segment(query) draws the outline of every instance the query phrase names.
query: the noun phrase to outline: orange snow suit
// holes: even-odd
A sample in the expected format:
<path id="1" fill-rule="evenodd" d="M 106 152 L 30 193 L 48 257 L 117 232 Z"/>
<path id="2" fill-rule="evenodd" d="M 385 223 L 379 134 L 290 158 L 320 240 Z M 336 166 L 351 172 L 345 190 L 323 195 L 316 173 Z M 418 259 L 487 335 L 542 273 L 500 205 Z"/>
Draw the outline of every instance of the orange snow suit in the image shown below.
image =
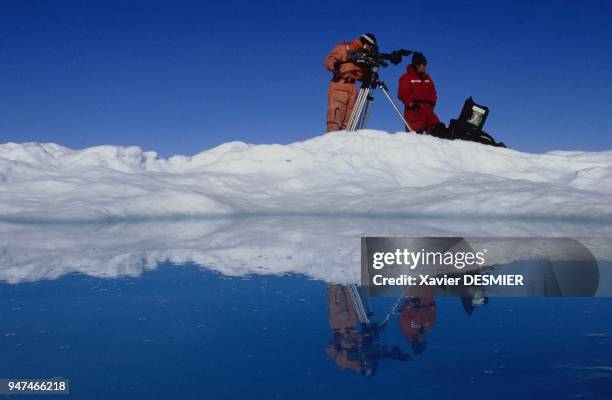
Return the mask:
<path id="1" fill-rule="evenodd" d="M 350 293 L 350 289 L 346 286 L 335 284 L 327 284 L 329 319 L 330 326 L 335 339 L 326 349 L 327 355 L 336 362 L 337 366 L 341 369 L 350 369 L 360 373 L 362 368 L 361 363 L 357 360 L 351 360 L 349 356 L 349 351 L 359 346 L 363 338 L 356 328 L 358 321 L 354 305 Z"/>
<path id="2" fill-rule="evenodd" d="M 357 39 L 352 42 L 342 42 L 335 47 L 324 60 L 325 68 L 335 74 L 329 84 L 328 89 L 327 132 L 343 130 L 347 127 L 349 119 L 357 97 L 357 90 L 355 82 L 363 78 L 364 72 L 356 63 L 348 62 L 348 52 L 359 50 L 362 46 L 360 39 Z M 336 62 L 340 62 L 339 69 L 335 68 Z"/>

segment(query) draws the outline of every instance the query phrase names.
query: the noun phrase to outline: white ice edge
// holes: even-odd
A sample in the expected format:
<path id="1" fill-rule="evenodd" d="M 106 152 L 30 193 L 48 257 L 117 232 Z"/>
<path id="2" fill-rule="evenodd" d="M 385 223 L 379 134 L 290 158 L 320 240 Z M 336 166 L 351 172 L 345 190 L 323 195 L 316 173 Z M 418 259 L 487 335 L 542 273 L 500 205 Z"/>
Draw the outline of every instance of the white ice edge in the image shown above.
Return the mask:
<path id="1" fill-rule="evenodd" d="M 111 218 L 256 214 L 340 213 L 364 216 L 384 214 L 506 216 L 612 219 L 612 152 L 551 152 L 543 154 L 531 154 L 469 142 L 444 140 L 422 135 L 365 130 L 353 133 L 334 132 L 302 142 L 285 145 L 251 145 L 240 142 L 227 143 L 193 156 L 175 156 L 168 159 L 159 158 L 155 152 L 143 151 L 137 147 L 99 146 L 76 151 L 56 144 L 23 143 L 0 144 L 0 220 L 65 220 L 80 221 Z"/>

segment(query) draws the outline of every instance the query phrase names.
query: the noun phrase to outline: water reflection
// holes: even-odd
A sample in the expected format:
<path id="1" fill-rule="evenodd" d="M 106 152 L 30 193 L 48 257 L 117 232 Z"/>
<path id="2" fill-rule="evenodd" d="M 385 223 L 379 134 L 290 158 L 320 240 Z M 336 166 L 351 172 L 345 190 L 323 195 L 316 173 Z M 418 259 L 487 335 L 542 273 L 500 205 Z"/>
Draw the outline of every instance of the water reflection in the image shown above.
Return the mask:
<path id="1" fill-rule="evenodd" d="M 381 360 L 388 359 L 403 362 L 412 361 L 412 356 L 401 349 L 400 344 L 388 344 L 383 341 L 382 335 L 392 318 L 397 317 L 400 331 L 410 345 L 414 355 L 420 355 L 426 350 L 428 334 L 434 329 L 437 316 L 436 287 L 410 287 L 399 297 L 384 316 L 376 316 L 369 303 L 375 299 L 367 297 L 360 286 L 353 284 L 349 285 L 327 284 L 328 314 L 332 337 L 326 349 L 327 354 L 341 370 L 351 370 L 363 376 L 374 376 Z M 475 288 L 470 296 L 459 298 L 466 315 L 472 315 L 477 308 L 488 303 L 484 288 Z"/>
<path id="2" fill-rule="evenodd" d="M 350 218 L 305 216 L 224 218 L 204 220 L 144 221 L 116 223 L 64 224 L 0 223 L 0 281 L 15 283 L 54 279 L 74 272 L 96 277 L 138 276 L 167 262 L 179 265 L 191 263 L 217 271 L 228 276 L 234 276 L 296 273 L 331 283 L 355 283 L 359 281 L 360 237 L 374 234 L 389 236 L 446 236 L 469 235 L 483 237 L 548 235 L 546 236 L 593 236 L 612 237 L 612 225 L 605 222 L 595 223 L 549 220 L 460 219 L 454 218 Z M 589 239 L 585 244 L 599 260 L 612 260 L 612 247 L 602 239 Z M 496 250 L 499 257 L 491 263 L 506 263 L 526 254 L 518 254 L 511 243 L 500 242 Z"/>
<path id="3" fill-rule="evenodd" d="M 608 316 L 612 299 L 587 299 L 543 298 L 518 299 L 494 298 L 488 306 L 488 294 L 479 288 L 460 297 L 440 297 L 429 288 L 404 290 L 399 297 L 370 298 L 359 285 L 328 283 L 298 275 L 231 278 L 201 267 L 166 264 L 137 278 L 102 279 L 73 274 L 60 279 L 14 285 L 0 282 L 0 376 L 66 376 L 74 383 L 74 398 L 245 398 L 243 397 L 303 399 L 337 397 L 372 400 L 384 390 L 388 397 L 406 397 L 406 381 L 416 383 L 410 387 L 410 398 L 472 398 L 476 389 L 500 399 L 529 398 L 611 398 L 592 394 L 609 393 L 612 325 Z M 551 380 L 560 384 L 551 388 Z"/>
<path id="4" fill-rule="evenodd" d="M 329 322 L 333 337 L 326 349 L 327 355 L 334 360 L 340 369 L 349 369 L 365 376 L 371 376 L 375 374 L 380 361 L 386 358 L 401 361 L 411 361 L 410 355 L 403 353 L 399 346 L 389 346 L 381 342 L 380 335 L 386 326 L 386 322 L 381 323 L 371 320 L 372 314 L 368 309 L 361 294 L 355 294 L 359 289 L 354 285 L 347 286 L 332 284 L 327 286 L 329 314 Z M 362 311 L 366 311 L 365 315 Z"/>
<path id="5" fill-rule="evenodd" d="M 412 348 L 415 354 L 421 354 L 425 349 L 427 342 L 427 334 L 433 329 L 436 318 L 436 305 L 434 297 L 407 297 L 399 313 L 399 323 L 400 329 L 408 341 L 412 344 Z"/>

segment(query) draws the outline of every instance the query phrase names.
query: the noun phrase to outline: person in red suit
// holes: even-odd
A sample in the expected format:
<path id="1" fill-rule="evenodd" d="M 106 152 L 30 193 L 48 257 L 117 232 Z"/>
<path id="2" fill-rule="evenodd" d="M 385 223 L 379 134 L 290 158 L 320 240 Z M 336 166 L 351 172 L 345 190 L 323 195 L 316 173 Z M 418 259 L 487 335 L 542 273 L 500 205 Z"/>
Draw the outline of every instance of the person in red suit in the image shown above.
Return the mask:
<path id="1" fill-rule="evenodd" d="M 400 79 L 399 84 L 398 96 L 405 106 L 404 116 L 411 129 L 419 133 L 425 132 L 430 133 L 434 128 L 440 124 L 440 121 L 434 112 L 434 108 L 437 100 L 437 96 L 434 83 L 429 74 L 426 72 L 427 60 L 423 54 L 416 51 L 413 55 L 411 64 L 408 66 L 407 71 Z"/>

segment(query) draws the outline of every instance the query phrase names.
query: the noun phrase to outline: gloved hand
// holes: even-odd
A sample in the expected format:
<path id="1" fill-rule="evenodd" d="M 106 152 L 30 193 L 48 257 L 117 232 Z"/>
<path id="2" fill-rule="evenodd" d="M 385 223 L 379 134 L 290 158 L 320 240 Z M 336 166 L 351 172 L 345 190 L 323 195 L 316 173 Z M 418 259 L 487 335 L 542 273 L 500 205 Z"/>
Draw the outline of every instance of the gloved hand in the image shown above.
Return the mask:
<path id="1" fill-rule="evenodd" d="M 389 56 L 389 61 L 394 65 L 398 65 L 400 62 L 401 64 L 402 56 L 402 55 L 397 52 L 399 51 L 393 51 Z"/>
<path id="2" fill-rule="evenodd" d="M 334 70 L 339 71 L 341 67 L 342 63 L 341 61 L 336 61 L 333 66 L 334 68 Z"/>
<path id="3" fill-rule="evenodd" d="M 403 56 L 407 56 L 413 53 L 411 51 L 404 49 L 394 50 L 390 55 L 389 60 L 393 65 L 397 65 L 402 62 L 401 61 Z"/>

